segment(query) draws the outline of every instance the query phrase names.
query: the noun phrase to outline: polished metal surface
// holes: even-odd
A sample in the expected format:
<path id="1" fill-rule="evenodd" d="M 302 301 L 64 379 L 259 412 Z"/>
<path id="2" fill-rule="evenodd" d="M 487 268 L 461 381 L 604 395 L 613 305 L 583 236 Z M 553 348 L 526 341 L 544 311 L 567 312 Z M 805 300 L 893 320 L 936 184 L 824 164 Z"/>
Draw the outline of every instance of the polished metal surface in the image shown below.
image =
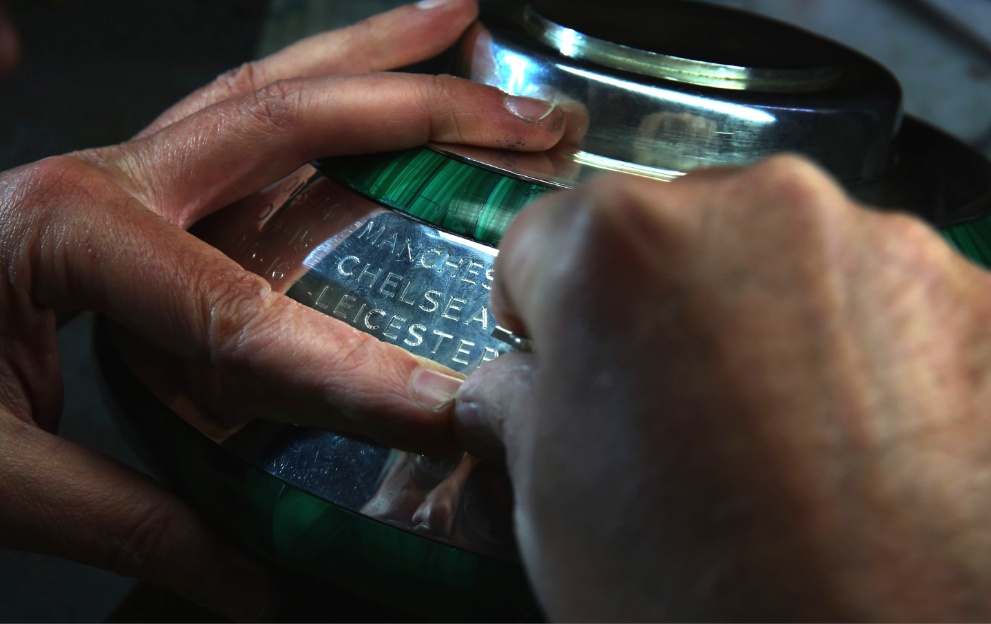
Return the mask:
<path id="1" fill-rule="evenodd" d="M 522 21 L 526 32 L 566 57 L 590 61 L 617 70 L 702 86 L 731 89 L 778 92 L 807 92 L 820 90 L 836 84 L 843 75 L 838 65 L 803 68 L 766 68 L 717 63 L 644 50 L 591 36 L 553 22 L 529 6 L 522 8 Z"/>
<path id="2" fill-rule="evenodd" d="M 512 560 L 517 557 L 512 528 L 512 495 L 504 468 L 496 464 L 480 462 L 472 456 L 462 453 L 445 456 L 428 456 L 386 448 L 324 430 L 294 427 L 256 420 L 221 444 L 255 467 L 301 490 L 362 516 L 386 523 L 398 529 L 489 557 Z"/>
<path id="3" fill-rule="evenodd" d="M 852 51 L 810 35 L 794 38 L 796 48 L 778 51 L 780 56 L 802 56 L 804 48 L 815 48 L 814 58 L 826 57 L 826 62 L 797 67 L 765 67 L 687 59 L 649 51 L 623 57 L 624 46 L 600 46 L 597 38 L 551 22 L 526 3 L 513 0 L 483 3 L 483 25 L 476 26 L 463 41 L 456 73 L 512 93 L 555 101 L 569 112 L 569 130 L 576 134 L 579 156 L 594 167 L 630 172 L 630 165 L 641 167 L 646 175 L 667 179 L 698 167 L 747 165 L 776 152 L 795 151 L 807 154 L 847 183 L 879 177 L 890 163 L 892 142 L 901 123 L 900 88 L 891 74 L 880 65 Z M 663 23 L 697 7 L 692 3 L 672 1 L 642 7 L 644 24 Z M 718 38 L 708 39 L 706 29 L 730 29 L 738 14 L 730 10 L 707 11 L 708 20 L 694 36 L 716 49 L 724 42 Z M 599 8 L 599 16 L 608 22 L 611 12 Z M 580 20 L 580 7 L 576 7 L 571 19 Z M 729 50 L 712 58 L 723 58 L 733 53 Z"/>

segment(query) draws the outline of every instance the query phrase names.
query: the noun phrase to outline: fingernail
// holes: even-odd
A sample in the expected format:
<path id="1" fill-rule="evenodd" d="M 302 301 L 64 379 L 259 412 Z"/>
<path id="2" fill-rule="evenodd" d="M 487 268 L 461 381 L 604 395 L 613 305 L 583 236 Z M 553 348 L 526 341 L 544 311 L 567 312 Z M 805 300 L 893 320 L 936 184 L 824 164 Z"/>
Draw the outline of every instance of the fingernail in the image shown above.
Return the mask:
<path id="1" fill-rule="evenodd" d="M 421 0 L 414 5 L 421 9 L 431 9 L 439 7 L 450 3 L 456 0 Z"/>
<path id="2" fill-rule="evenodd" d="M 204 607 L 228 618 L 235 622 L 258 622 L 270 619 L 274 616 L 275 593 L 274 586 L 267 573 L 256 566 L 239 562 L 232 562 L 219 565 L 207 576 L 196 595 L 192 598 Z"/>
<path id="3" fill-rule="evenodd" d="M 518 117 L 531 122 L 539 122 L 548 117 L 556 106 L 552 103 L 537 99 L 510 95 L 504 96 L 504 105 L 507 110 Z"/>
<path id="4" fill-rule="evenodd" d="M 493 429 L 489 420 L 483 416 L 478 404 L 470 401 L 464 402 L 458 400 L 455 405 L 455 430 L 459 439 L 472 454 L 487 459 L 501 459 L 505 454 L 505 449 L 502 441 Z"/>
<path id="5" fill-rule="evenodd" d="M 419 403 L 430 410 L 438 410 L 450 403 L 463 383 L 463 379 L 426 368 L 420 368 L 411 376 L 411 386 L 412 394 Z"/>

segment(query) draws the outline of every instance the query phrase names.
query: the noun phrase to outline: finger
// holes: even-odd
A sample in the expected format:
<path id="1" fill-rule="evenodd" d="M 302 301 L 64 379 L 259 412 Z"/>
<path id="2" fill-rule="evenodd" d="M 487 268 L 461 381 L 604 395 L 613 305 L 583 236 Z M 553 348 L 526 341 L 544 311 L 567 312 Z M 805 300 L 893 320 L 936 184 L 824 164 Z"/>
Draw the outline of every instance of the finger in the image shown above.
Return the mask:
<path id="1" fill-rule="evenodd" d="M 521 441 L 529 439 L 528 431 L 534 426 L 533 409 L 533 385 L 537 376 L 538 359 L 532 354 L 509 353 L 485 364 L 470 375 L 456 395 L 454 429 L 458 441 L 473 455 L 487 459 L 501 459 L 505 456 L 512 472 Z M 507 446 L 515 455 L 511 458 L 506 456 Z"/>
<path id="2" fill-rule="evenodd" d="M 63 406 L 63 395 L 61 363 L 57 356 L 58 350 L 54 314 L 39 313 L 35 302 L 16 297 L 8 297 L 9 292 L 5 292 L 1 297 L 4 319 L 0 324 L 0 354 L 0 404 L 11 410 L 25 422 L 32 422 L 44 430 L 53 433 L 58 430 Z"/>
<path id="3" fill-rule="evenodd" d="M 534 401 L 551 394 L 560 378 L 575 378 L 614 367 L 617 353 L 609 340 L 618 339 L 620 344 L 637 343 L 640 337 L 652 331 L 658 319 L 643 321 L 625 305 L 632 298 L 664 299 L 669 276 L 688 270 L 678 258 L 692 243 L 698 229 L 698 216 L 686 210 L 692 189 L 629 176 L 604 176 L 571 192 L 554 193 L 531 204 L 514 219 L 500 245 L 491 297 L 492 310 L 502 326 L 534 339 L 535 353 L 505 355 L 473 372 L 457 394 L 454 425 L 459 439 L 473 452 L 491 456 L 501 445 L 524 452 L 532 437 L 529 433 L 544 411 Z M 540 393 L 531 392 L 534 383 L 543 383 Z M 541 377 L 542 366 L 554 366 Z M 655 308 L 664 311 L 663 302 Z"/>
<path id="4" fill-rule="evenodd" d="M 121 181 L 138 180 L 131 188 L 145 203 L 183 226 L 281 177 L 311 159 L 335 155 L 389 151 L 417 146 L 431 141 L 528 150 L 546 150 L 558 142 L 563 131 L 563 115 L 557 107 L 536 100 L 508 96 L 494 88 L 451 77 L 392 74 L 375 74 L 277 83 L 239 99 L 220 103 L 141 141 L 124 145 L 122 158 L 131 168 L 122 172 Z M 105 150 L 92 156 L 106 160 L 111 154 Z"/>
<path id="5" fill-rule="evenodd" d="M 662 285 L 654 283 L 654 277 L 676 274 L 683 262 L 679 257 L 695 236 L 700 215 L 687 209 L 691 188 L 624 175 L 602 176 L 572 191 L 550 194 L 532 203 L 513 220 L 501 242 L 495 265 L 491 299 L 492 312 L 506 329 L 532 337 L 542 352 L 557 344 L 568 350 L 595 344 L 597 337 L 569 333 L 573 320 L 577 332 L 583 323 L 607 333 L 615 327 L 629 328 L 623 317 L 623 301 L 643 292 L 647 282 L 652 292 Z M 563 320 L 555 310 L 570 310 Z M 588 296 L 589 292 L 601 293 L 599 297 Z"/>
<path id="6" fill-rule="evenodd" d="M 439 416 L 429 423 L 433 428 L 416 427 L 416 423 L 395 423 L 391 420 L 377 419 L 371 413 L 358 420 L 330 407 L 323 399 L 297 393 L 287 393 L 269 380 L 252 380 L 235 377 L 217 370 L 204 363 L 186 360 L 167 353 L 119 327 L 114 327 L 114 340 L 118 350 L 132 372 L 172 411 L 201 432 L 220 443 L 251 420 L 260 419 L 330 429 L 336 432 L 364 437 L 384 446 L 422 453 L 439 453 L 458 448 L 448 419 Z M 459 384 L 458 379 L 443 377 L 451 383 L 450 396 Z M 362 383 L 378 383 L 373 371 L 372 377 Z"/>
<path id="7" fill-rule="evenodd" d="M 478 8 L 475 0 L 449 0 L 445 2 L 426 2 L 406 5 L 372 17 L 349 27 L 305 39 L 269 57 L 266 69 L 274 79 L 300 70 L 305 76 L 317 76 L 329 73 L 362 73 L 393 69 L 432 57 L 449 48 L 478 15 Z"/>
<path id="8" fill-rule="evenodd" d="M 34 175 L 34 188 L 23 201 L 34 209 L 17 213 L 10 236 L 27 240 L 11 264 L 33 268 L 17 274 L 17 286 L 39 305 L 55 308 L 86 309 L 102 312 L 163 349 L 184 358 L 203 362 L 228 374 L 272 383 L 288 396 L 299 396 L 353 420 L 356 428 L 364 426 L 383 436 L 401 436 L 436 444 L 436 439 L 451 439 L 449 401 L 461 380 L 439 365 L 427 362 L 272 291 L 265 279 L 246 271 L 220 252 L 150 211 L 108 182 L 107 176 L 77 159 L 62 157 L 41 162 L 26 170 Z"/>
<path id="9" fill-rule="evenodd" d="M 551 194 L 531 204 L 513 220 L 500 244 L 491 299 L 492 311 L 504 327 L 546 343 L 545 330 L 552 338 L 562 332 L 550 329 L 560 321 L 550 311 L 557 305 L 570 310 L 569 319 L 584 314 L 606 332 L 614 325 L 631 330 L 622 320 L 623 306 L 617 303 L 635 293 L 653 292 L 663 297 L 665 288 L 677 288 L 706 258 L 694 258 L 702 235 L 716 248 L 730 238 L 720 229 L 731 212 L 739 210 L 739 203 L 758 207 L 754 219 L 774 217 L 776 211 L 791 209 L 814 195 L 821 203 L 841 205 L 843 196 L 840 188 L 808 160 L 789 155 L 774 157 L 748 168 L 720 167 L 696 170 L 670 183 L 625 175 L 606 175 L 591 181 L 570 192 Z M 602 307 L 603 298 L 589 297 L 583 293 L 602 291 L 605 283 L 613 293 Z M 784 196 L 768 194 L 767 188 L 780 188 Z M 577 340 L 562 342 L 567 347 L 579 344 Z M 742 202 L 741 197 L 751 197 L 754 201 Z"/>
<path id="10" fill-rule="evenodd" d="M 726 188 L 736 184 L 748 185 L 753 191 L 761 192 L 768 188 L 784 188 L 788 186 L 788 181 L 793 179 L 795 187 L 802 187 L 813 184 L 831 200 L 845 196 L 840 183 L 813 161 L 801 154 L 789 153 L 780 153 L 766 158 L 748 166 L 718 166 L 696 169 L 668 183 L 672 187 L 678 189 L 692 189 L 692 193 L 715 195 L 713 188 Z"/>
<path id="11" fill-rule="evenodd" d="M 0 517 L 0 546 L 31 550 L 60 556 L 136 578 L 169 589 L 236 621 L 263 621 L 273 617 L 277 601 L 272 580 L 264 570 L 219 537 L 188 506 L 147 477 L 94 452 L 41 431 L 0 412 Z"/>
<path id="12" fill-rule="evenodd" d="M 195 92 L 165 112 L 138 136 L 146 136 L 211 105 L 258 90 L 273 82 L 293 78 L 309 78 L 341 73 L 356 74 L 394 69 L 435 56 L 451 45 L 477 15 L 477 6 L 474 0 L 452 0 L 438 5 L 410 4 L 372 17 L 349 27 L 320 34 L 300 41 L 263 59 L 246 64 L 222 75 L 210 84 Z"/>

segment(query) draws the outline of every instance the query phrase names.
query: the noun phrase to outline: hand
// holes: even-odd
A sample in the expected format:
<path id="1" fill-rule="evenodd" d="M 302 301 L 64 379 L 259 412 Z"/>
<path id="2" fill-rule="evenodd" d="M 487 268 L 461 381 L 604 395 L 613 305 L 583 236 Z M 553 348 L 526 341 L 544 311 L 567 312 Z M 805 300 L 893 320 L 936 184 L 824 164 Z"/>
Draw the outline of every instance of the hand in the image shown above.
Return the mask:
<path id="1" fill-rule="evenodd" d="M 520 145 L 537 151 L 554 145 L 564 130 L 561 113 L 533 100 L 506 97 L 497 90 L 453 78 L 373 73 L 431 56 L 451 44 L 477 14 L 472 0 L 454 0 L 434 8 L 408 5 L 353 27 L 311 38 L 259 62 L 242 66 L 176 105 L 131 142 L 41 161 L 3 174 L 0 181 L 0 393 L 0 546 L 24 548 L 57 554 L 165 586 L 235 618 L 246 619 L 270 615 L 266 581 L 256 566 L 210 531 L 183 502 L 151 482 L 107 458 L 55 437 L 61 406 L 61 384 L 55 337 L 55 312 L 79 309 L 96 310 L 171 353 L 208 363 L 225 373 L 260 380 L 324 408 L 311 414 L 318 425 L 360 428 L 375 439 L 410 443 L 453 439 L 450 410 L 442 407 L 454 388 L 439 369 L 270 291 L 268 284 L 184 231 L 195 220 L 273 182 L 312 158 L 354 152 L 399 149 L 433 141 Z"/>
<path id="2" fill-rule="evenodd" d="M 526 566 L 550 617 L 565 620 L 870 620 L 986 619 L 991 616 L 989 535 L 991 455 L 991 276 L 956 254 L 936 233 L 913 217 L 860 207 L 814 166 L 793 157 L 778 157 L 748 169 L 699 171 L 667 185 L 628 177 L 608 177 L 531 205 L 513 222 L 497 259 L 493 310 L 506 327 L 534 338 L 535 353 L 502 356 L 471 375 L 458 395 L 457 417 L 462 440 L 479 454 L 505 454 L 516 493 L 516 528 Z"/>

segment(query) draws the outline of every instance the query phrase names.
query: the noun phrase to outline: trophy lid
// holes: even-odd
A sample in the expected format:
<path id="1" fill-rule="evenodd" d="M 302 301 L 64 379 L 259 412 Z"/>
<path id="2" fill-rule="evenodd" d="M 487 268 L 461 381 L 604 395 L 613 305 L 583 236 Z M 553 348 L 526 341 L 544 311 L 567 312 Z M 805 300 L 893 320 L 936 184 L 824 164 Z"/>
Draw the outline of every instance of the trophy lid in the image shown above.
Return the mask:
<path id="1" fill-rule="evenodd" d="M 851 49 L 785 23 L 716 5 L 678 0 L 659 2 L 628 1 L 604 6 L 590 0 L 483 0 L 481 22 L 461 42 L 456 73 L 515 94 L 556 101 L 568 113 L 570 143 L 551 155 L 553 166 L 530 167 L 534 159 L 511 158 L 507 171 L 570 187 L 597 172 L 607 169 L 669 181 L 700 167 L 748 165 L 775 153 L 792 152 L 806 155 L 832 173 L 855 197 L 875 205 L 911 210 L 941 227 L 980 217 L 991 205 L 991 166 L 981 154 L 935 128 L 902 114 L 902 91 L 895 77 L 880 64 Z M 508 160 L 468 148 L 448 147 L 449 152 L 496 168 Z"/>

